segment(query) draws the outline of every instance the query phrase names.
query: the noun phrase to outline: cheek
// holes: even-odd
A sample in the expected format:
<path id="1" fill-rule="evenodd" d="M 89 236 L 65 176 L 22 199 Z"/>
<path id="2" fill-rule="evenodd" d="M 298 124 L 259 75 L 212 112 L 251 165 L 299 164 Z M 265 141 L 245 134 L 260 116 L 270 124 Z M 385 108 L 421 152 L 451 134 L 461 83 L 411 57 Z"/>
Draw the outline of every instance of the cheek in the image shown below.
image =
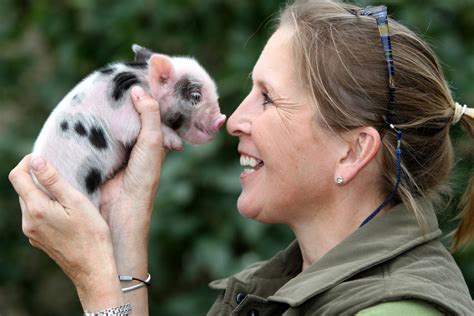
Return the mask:
<path id="1" fill-rule="evenodd" d="M 291 206 L 291 201 L 298 203 L 317 196 L 326 194 L 325 189 L 332 179 L 333 165 L 333 156 L 330 149 L 321 146 L 311 138 L 302 136 L 298 138 L 286 138 L 284 143 L 280 143 L 281 146 L 275 146 L 271 162 L 267 171 L 268 180 L 270 184 L 278 189 L 274 190 L 275 197 L 287 206 Z"/>

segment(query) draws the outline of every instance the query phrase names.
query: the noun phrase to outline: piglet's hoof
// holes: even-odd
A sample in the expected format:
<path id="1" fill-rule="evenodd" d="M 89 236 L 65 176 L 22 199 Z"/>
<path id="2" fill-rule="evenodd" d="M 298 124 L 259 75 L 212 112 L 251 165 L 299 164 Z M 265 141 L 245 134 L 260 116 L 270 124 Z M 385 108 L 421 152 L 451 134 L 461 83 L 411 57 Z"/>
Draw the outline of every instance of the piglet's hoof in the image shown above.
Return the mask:
<path id="1" fill-rule="evenodd" d="M 175 133 L 166 129 L 163 129 L 163 146 L 169 149 L 174 150 L 182 150 L 183 148 L 183 142 L 181 138 Z"/>

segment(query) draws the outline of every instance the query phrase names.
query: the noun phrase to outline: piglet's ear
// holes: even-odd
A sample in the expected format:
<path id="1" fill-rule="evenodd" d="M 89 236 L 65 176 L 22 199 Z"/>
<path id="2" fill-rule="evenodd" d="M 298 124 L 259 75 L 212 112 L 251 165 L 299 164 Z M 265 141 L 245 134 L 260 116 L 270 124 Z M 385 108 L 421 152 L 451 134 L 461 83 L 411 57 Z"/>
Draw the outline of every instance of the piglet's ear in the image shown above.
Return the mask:
<path id="1" fill-rule="evenodd" d="M 135 54 L 135 61 L 140 62 L 146 62 L 149 60 L 153 53 L 152 51 L 148 49 L 137 44 L 133 44 L 132 47 L 132 49 Z"/>
<path id="2" fill-rule="evenodd" d="M 172 63 L 171 58 L 165 55 L 159 54 L 154 54 L 150 57 L 149 64 L 149 81 L 152 94 L 158 99 L 170 92 L 172 86 L 175 80 L 175 70 Z"/>

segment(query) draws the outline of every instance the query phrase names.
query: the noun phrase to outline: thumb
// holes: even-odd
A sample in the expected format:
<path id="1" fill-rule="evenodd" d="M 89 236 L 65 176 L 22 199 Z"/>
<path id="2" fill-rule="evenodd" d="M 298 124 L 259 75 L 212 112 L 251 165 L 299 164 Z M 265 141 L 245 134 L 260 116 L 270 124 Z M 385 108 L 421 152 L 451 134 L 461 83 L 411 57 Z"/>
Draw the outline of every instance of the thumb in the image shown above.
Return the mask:
<path id="1" fill-rule="evenodd" d="M 135 108 L 140 115 L 141 127 L 135 146 L 137 150 L 132 151 L 130 161 L 133 162 L 136 155 L 140 154 L 141 158 L 137 159 L 143 163 L 146 167 L 154 166 L 157 168 L 161 168 L 161 161 L 164 157 L 163 137 L 162 132 L 161 125 L 160 108 L 158 102 L 148 94 L 139 86 L 132 87 L 132 98 Z"/>
<path id="2" fill-rule="evenodd" d="M 35 176 L 40 184 L 59 202 L 63 205 L 69 203 L 73 200 L 75 200 L 80 193 L 69 184 L 57 171 L 53 166 L 44 159 L 40 157 L 36 157 L 31 159 L 30 166 L 32 171 Z"/>

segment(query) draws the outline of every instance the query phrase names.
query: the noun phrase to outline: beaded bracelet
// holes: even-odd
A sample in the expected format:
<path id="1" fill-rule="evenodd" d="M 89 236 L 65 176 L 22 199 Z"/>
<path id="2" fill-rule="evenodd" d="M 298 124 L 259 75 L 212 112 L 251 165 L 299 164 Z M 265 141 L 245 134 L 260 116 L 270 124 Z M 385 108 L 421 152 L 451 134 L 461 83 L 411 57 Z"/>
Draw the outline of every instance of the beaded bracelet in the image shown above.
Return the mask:
<path id="1" fill-rule="evenodd" d="M 147 287 L 151 286 L 151 276 L 149 272 L 147 275 L 147 277 L 145 280 L 139 279 L 129 275 L 120 275 L 118 276 L 120 281 L 130 281 L 135 280 L 141 282 L 137 284 L 129 287 L 122 288 L 122 292 L 128 292 L 142 287 L 146 285 Z"/>

